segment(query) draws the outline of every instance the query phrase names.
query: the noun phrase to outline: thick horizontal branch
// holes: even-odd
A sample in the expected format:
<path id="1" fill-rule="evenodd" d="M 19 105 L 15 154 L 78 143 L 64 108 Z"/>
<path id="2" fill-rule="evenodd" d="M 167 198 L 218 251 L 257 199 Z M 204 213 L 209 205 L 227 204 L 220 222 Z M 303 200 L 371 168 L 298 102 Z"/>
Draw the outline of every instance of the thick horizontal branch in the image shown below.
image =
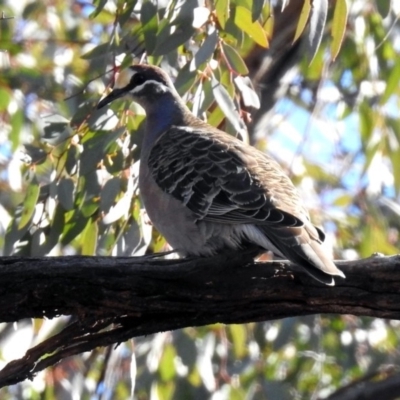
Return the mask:
<path id="1" fill-rule="evenodd" d="M 90 316 L 100 318 L 128 315 L 140 319 L 164 315 L 160 321 L 168 321 L 168 329 L 175 329 L 167 314 L 178 314 L 182 317 L 177 327 L 221 322 L 226 323 L 239 323 L 275 319 L 295 315 L 318 313 L 337 313 L 400 319 L 400 256 L 384 257 L 372 257 L 361 261 L 337 262 L 346 275 L 346 279 L 336 278 L 336 287 L 325 286 L 307 276 L 302 269 L 280 262 L 254 263 L 243 264 L 243 259 L 238 258 L 229 260 L 221 258 L 203 259 L 164 260 L 156 257 L 133 257 L 125 258 L 76 256 L 72 257 L 38 258 L 0 258 L 0 322 L 11 322 L 26 318 L 50 318 L 61 315 Z"/>
<path id="2" fill-rule="evenodd" d="M 185 327 L 217 323 L 240 323 L 269 320 L 316 313 L 335 313 L 395 319 L 400 319 L 400 256 L 377 257 L 356 261 L 338 263 L 347 276 L 345 280 L 337 278 L 335 287 L 324 286 L 310 277 L 301 269 L 283 262 L 256 263 L 240 256 L 230 258 L 165 260 L 155 257 L 125 258 L 99 257 L 78 257 L 37 258 L 0 258 L 0 322 L 11 322 L 26 318 L 50 318 L 61 315 L 73 315 L 76 321 L 63 331 L 27 352 L 26 356 L 7 365 L 0 373 L 0 386 L 11 384 L 30 377 L 36 372 L 68 356 L 102 346 L 120 342 L 136 336 Z"/>

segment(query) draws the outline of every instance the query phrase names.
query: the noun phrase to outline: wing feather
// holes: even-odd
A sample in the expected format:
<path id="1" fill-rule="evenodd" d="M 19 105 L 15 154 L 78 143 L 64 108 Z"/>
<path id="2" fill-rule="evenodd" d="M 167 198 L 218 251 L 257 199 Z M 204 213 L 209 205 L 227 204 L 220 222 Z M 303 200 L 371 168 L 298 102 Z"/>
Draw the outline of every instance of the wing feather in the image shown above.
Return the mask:
<path id="1" fill-rule="evenodd" d="M 231 224 L 254 223 L 288 227 L 301 226 L 309 216 L 302 206 L 295 189 L 290 180 L 285 176 L 276 162 L 257 150 L 249 151 L 247 146 L 240 141 L 216 130 L 190 129 L 183 127 L 174 126 L 161 136 L 150 153 L 149 164 L 153 177 L 162 190 L 172 195 L 192 211 L 200 220 Z"/>

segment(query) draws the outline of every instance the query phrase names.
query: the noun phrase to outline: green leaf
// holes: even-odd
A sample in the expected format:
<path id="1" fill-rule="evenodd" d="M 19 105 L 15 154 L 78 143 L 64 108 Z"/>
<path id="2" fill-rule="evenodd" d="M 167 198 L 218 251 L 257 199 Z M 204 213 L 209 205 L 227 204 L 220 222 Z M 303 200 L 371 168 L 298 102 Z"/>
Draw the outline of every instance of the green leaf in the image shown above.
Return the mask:
<path id="1" fill-rule="evenodd" d="M 221 25 L 222 29 L 225 29 L 226 22 L 228 19 L 230 14 L 229 10 L 230 0 L 216 0 L 215 5 L 215 9 L 219 24 Z"/>
<path id="2" fill-rule="evenodd" d="M 42 139 L 44 142 L 48 143 L 53 146 L 60 144 L 73 134 L 73 132 L 69 125 L 69 122 L 53 122 L 48 124 L 44 127 L 44 135 Z"/>
<path id="3" fill-rule="evenodd" d="M 114 206 L 111 206 L 109 211 L 104 217 L 102 222 L 107 225 L 113 223 L 121 218 L 126 215 L 127 215 L 130 209 L 132 200 L 131 196 L 127 193 L 125 193 L 123 197 L 120 199 L 118 201 Z"/>
<path id="4" fill-rule="evenodd" d="M 176 89 L 181 96 L 185 94 L 192 86 L 197 76 L 197 71 L 195 70 L 191 70 L 190 67 L 191 63 L 189 62 L 182 68 L 181 68 L 176 79 L 174 84 Z"/>
<path id="5" fill-rule="evenodd" d="M 380 99 L 380 103 L 381 105 L 385 104 L 394 93 L 399 90 L 400 72 L 400 59 L 397 59 L 395 65 L 392 69 L 386 83 L 386 87 L 384 92 Z"/>
<path id="6" fill-rule="evenodd" d="M 45 162 L 47 158 L 47 153 L 42 148 L 29 144 L 25 144 L 24 147 L 28 158 L 24 159 L 24 161 L 30 164 L 34 164 L 37 165 L 41 164 Z"/>
<path id="7" fill-rule="evenodd" d="M 243 121 L 240 118 L 237 108 L 234 103 L 225 87 L 213 76 L 211 81 L 213 93 L 216 101 L 224 114 L 233 126 L 238 133 L 245 129 Z"/>
<path id="8" fill-rule="evenodd" d="M 101 212 L 108 213 L 111 207 L 114 203 L 118 195 L 121 191 L 121 178 L 117 177 L 113 177 L 107 181 L 101 191 L 100 206 Z"/>
<path id="9" fill-rule="evenodd" d="M 196 53 L 190 64 L 190 70 L 194 70 L 199 69 L 200 66 L 209 60 L 212 56 L 215 50 L 218 40 L 217 32 L 215 29 L 212 33 L 207 36 L 202 45 Z"/>
<path id="10" fill-rule="evenodd" d="M 310 50 L 311 56 L 310 64 L 311 64 L 319 48 L 323 35 L 327 17 L 328 7 L 328 0 L 319 0 L 317 1 L 313 1 L 312 6 L 310 19 L 309 24 L 310 28 L 308 38 L 308 42 Z"/>
<path id="11" fill-rule="evenodd" d="M 95 10 L 91 13 L 90 18 L 94 18 L 102 11 L 108 0 L 94 0 L 93 2 L 96 6 Z"/>
<path id="12" fill-rule="evenodd" d="M 365 101 L 359 104 L 359 112 L 360 130 L 362 143 L 364 148 L 367 146 L 369 140 L 372 135 L 373 130 L 375 126 L 375 122 L 373 112 L 369 104 Z"/>
<path id="13" fill-rule="evenodd" d="M 348 11 L 347 0 L 337 0 L 336 2 L 332 24 L 331 35 L 332 35 L 331 52 L 331 56 L 334 61 L 338 54 L 341 47 L 347 23 Z"/>
<path id="14" fill-rule="evenodd" d="M 256 21 L 261 15 L 265 2 L 265 0 L 253 0 L 252 3 L 252 22 Z"/>
<path id="15" fill-rule="evenodd" d="M 121 127 L 111 132 L 106 131 L 87 134 L 82 141 L 84 148 L 80 158 L 81 163 L 80 166 L 80 174 L 81 176 L 89 173 L 97 169 L 97 164 L 101 161 L 111 145 L 113 145 L 116 139 L 125 131 L 125 127 Z"/>
<path id="16" fill-rule="evenodd" d="M 72 176 L 76 174 L 78 168 L 79 150 L 77 146 L 71 145 L 68 149 L 65 164 L 65 169 L 68 174 Z"/>
<path id="17" fill-rule="evenodd" d="M 140 19 L 143 31 L 147 54 L 152 54 L 156 46 L 157 41 L 158 21 L 157 6 L 150 1 L 146 0 L 142 5 L 140 12 Z"/>
<path id="18" fill-rule="evenodd" d="M 57 187 L 57 193 L 58 199 L 64 210 L 69 211 L 73 209 L 74 205 L 74 192 L 75 186 L 72 180 L 73 179 L 66 178 L 62 178 L 58 184 Z"/>
<path id="19" fill-rule="evenodd" d="M 237 6 L 235 10 L 234 22 L 238 27 L 246 33 L 258 44 L 262 47 L 267 48 L 268 46 L 268 42 L 266 34 L 262 26 L 258 21 L 254 22 L 252 20 L 252 16 L 249 10 L 242 6 Z"/>
<path id="20" fill-rule="evenodd" d="M 47 255 L 58 243 L 64 228 L 64 219 L 65 211 L 61 205 L 62 204 L 57 204 L 51 223 L 50 228 L 46 235 L 46 239 L 44 244 L 42 246 L 42 251 L 43 255 Z"/>
<path id="21" fill-rule="evenodd" d="M 246 65 L 242 58 L 236 50 L 232 47 L 225 43 L 222 43 L 222 48 L 225 56 L 230 68 L 238 73 L 238 74 L 243 75 L 247 75 L 249 71 L 248 70 Z"/>
<path id="22" fill-rule="evenodd" d="M 15 152 L 15 150 L 19 147 L 20 143 L 20 133 L 21 133 L 24 121 L 24 113 L 22 110 L 18 109 L 11 117 L 11 124 L 12 128 L 9 137 L 12 143 L 12 151 Z"/>
<path id="23" fill-rule="evenodd" d="M 31 181 L 28 186 L 26 195 L 23 204 L 22 208 L 22 212 L 20 220 L 18 224 L 18 229 L 20 230 L 24 228 L 30 221 L 33 216 L 40 192 L 40 188 L 35 176 Z"/>
<path id="24" fill-rule="evenodd" d="M 387 17 L 390 11 L 391 7 L 391 0 L 376 0 L 375 3 L 378 11 L 382 18 L 383 19 Z"/>
<path id="25" fill-rule="evenodd" d="M 96 219 L 90 218 L 84 230 L 82 237 L 82 247 L 81 251 L 82 255 L 92 256 L 96 254 L 97 243 L 98 237 L 98 225 Z"/>
<path id="26" fill-rule="evenodd" d="M 175 347 L 170 344 L 165 345 L 158 369 L 160 376 L 161 380 L 165 382 L 171 381 L 176 375 L 175 369 L 174 360 L 176 356 L 176 352 Z"/>
<path id="27" fill-rule="evenodd" d="M 0 111 L 5 111 L 7 108 L 11 99 L 11 94 L 9 90 L 3 87 L 0 87 Z"/>
<path id="28" fill-rule="evenodd" d="M 157 45 L 153 53 L 156 56 L 165 55 L 176 50 L 183 44 L 192 38 L 195 31 L 190 21 L 186 20 L 178 25 L 173 30 L 173 25 L 164 27 L 161 32 L 158 33 L 157 38 Z"/>
<path id="29" fill-rule="evenodd" d="M 295 35 L 293 41 L 293 43 L 297 41 L 304 31 L 304 30 L 309 19 L 311 8 L 311 0 L 304 0 L 303 6 L 301 11 L 299 20 L 296 29 Z"/>
<path id="30" fill-rule="evenodd" d="M 88 60 L 100 57 L 103 57 L 108 54 L 111 50 L 115 50 L 115 46 L 111 43 L 110 42 L 106 42 L 99 45 L 95 47 L 91 50 L 81 56 L 82 59 L 86 59 Z"/>
<path id="31" fill-rule="evenodd" d="M 79 210 L 70 211 L 73 213 L 65 224 L 63 234 L 60 241 L 62 245 L 67 245 L 79 235 L 84 229 L 88 221 L 88 218 L 83 216 Z"/>
<path id="32" fill-rule="evenodd" d="M 246 329 L 244 325 L 231 324 L 233 325 L 229 325 L 229 330 L 231 334 L 232 338 L 232 343 L 235 356 L 236 359 L 241 359 L 245 356 L 247 351 L 246 340 Z"/>

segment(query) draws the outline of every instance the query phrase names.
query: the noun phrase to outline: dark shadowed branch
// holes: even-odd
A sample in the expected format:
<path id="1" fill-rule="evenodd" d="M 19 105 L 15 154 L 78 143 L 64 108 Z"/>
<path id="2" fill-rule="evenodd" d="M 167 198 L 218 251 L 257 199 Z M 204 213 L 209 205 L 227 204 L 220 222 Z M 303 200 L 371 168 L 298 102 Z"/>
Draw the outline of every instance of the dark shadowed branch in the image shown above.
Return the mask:
<path id="1" fill-rule="evenodd" d="M 0 322 L 12 322 L 27 318 L 50 318 L 61 315 L 71 315 L 74 321 L 61 332 L 29 350 L 24 357 L 8 364 L 0 373 L 0 386 L 10 385 L 31 377 L 37 372 L 69 356 L 103 346 L 121 342 L 133 337 L 191 326 L 199 326 L 218 322 L 228 324 L 270 320 L 316 313 L 333 313 L 396 319 L 400 319 L 400 256 L 384 257 L 373 257 L 362 260 L 338 263 L 347 276 L 346 280 L 338 278 L 335 287 L 327 287 L 312 279 L 299 268 L 282 262 L 256 263 L 241 256 L 232 258 L 165 260 L 155 257 L 124 258 L 76 257 L 39 258 L 0 258 Z"/>

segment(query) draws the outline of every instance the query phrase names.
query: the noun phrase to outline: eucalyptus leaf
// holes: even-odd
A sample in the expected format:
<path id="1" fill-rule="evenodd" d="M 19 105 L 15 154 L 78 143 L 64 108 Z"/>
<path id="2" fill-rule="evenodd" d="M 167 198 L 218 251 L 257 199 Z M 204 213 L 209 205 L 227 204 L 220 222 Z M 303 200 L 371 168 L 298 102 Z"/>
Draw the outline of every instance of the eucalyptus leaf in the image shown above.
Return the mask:
<path id="1" fill-rule="evenodd" d="M 308 42 L 311 56 L 310 65 L 313 60 L 317 52 L 321 42 L 324 32 L 327 17 L 328 9 L 328 0 L 314 0 L 312 5 L 309 23 L 310 27 L 308 37 Z"/>

